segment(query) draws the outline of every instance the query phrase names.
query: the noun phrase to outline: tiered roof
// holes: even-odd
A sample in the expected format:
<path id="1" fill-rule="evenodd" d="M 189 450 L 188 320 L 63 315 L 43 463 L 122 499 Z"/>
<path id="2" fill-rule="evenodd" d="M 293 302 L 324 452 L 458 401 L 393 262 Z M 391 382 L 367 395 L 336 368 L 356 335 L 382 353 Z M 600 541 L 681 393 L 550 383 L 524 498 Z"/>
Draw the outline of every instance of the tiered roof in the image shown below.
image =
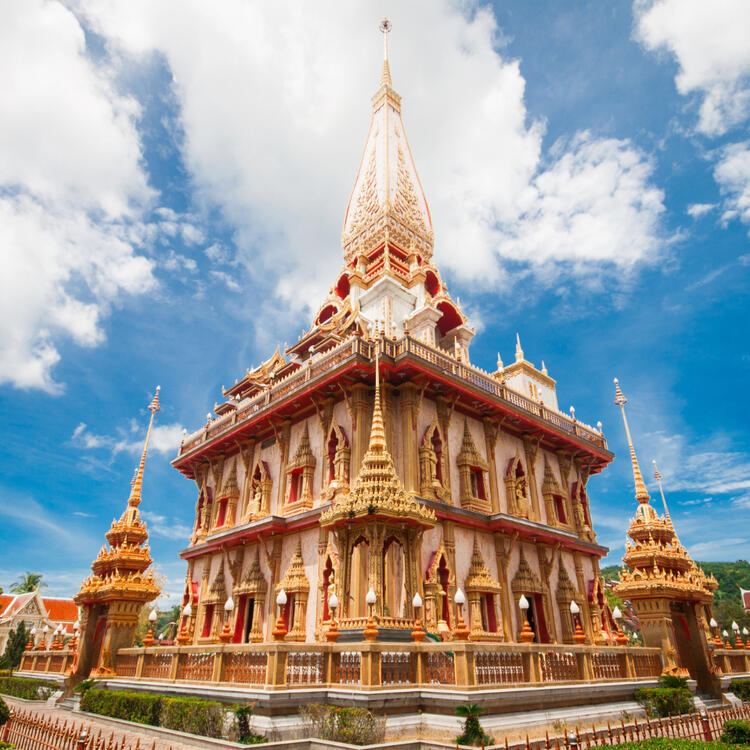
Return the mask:
<path id="1" fill-rule="evenodd" d="M 126 509 L 118 521 L 113 519 L 110 529 L 104 534 L 109 545 L 103 545 L 97 557 L 92 564 L 92 573 L 82 584 L 74 599 L 77 605 L 122 600 L 138 601 L 145 603 L 154 600 L 160 593 L 152 572 L 147 570 L 152 562 L 148 545 L 144 545 L 148 538 L 146 524 L 141 518 L 139 508 L 142 497 L 143 472 L 155 414 L 159 411 L 159 386 L 148 408 L 151 414 L 148 430 L 139 466 L 131 484 L 131 491 Z"/>
<path id="2" fill-rule="evenodd" d="M 615 379 L 616 395 L 615 402 L 621 409 L 628 441 L 635 484 L 635 494 L 638 504 L 635 517 L 630 524 L 628 535 L 632 541 L 627 543 L 623 561 L 626 567 L 621 572 L 617 592 L 621 597 L 629 599 L 664 597 L 709 603 L 718 584 L 713 576 L 707 576 L 693 560 L 679 540 L 668 511 L 661 517 L 650 503 L 650 497 L 645 485 L 634 448 L 624 408 L 627 401 Z M 657 469 L 656 475 L 661 487 L 661 477 Z"/>

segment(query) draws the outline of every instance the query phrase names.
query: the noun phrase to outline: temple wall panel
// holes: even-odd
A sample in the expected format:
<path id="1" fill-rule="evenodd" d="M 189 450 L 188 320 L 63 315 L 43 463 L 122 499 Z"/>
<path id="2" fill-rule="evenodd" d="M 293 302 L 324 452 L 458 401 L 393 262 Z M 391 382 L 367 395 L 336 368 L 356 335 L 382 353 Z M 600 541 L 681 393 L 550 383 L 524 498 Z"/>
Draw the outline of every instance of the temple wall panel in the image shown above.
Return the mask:
<path id="1" fill-rule="evenodd" d="M 264 448 L 262 442 L 256 452 L 255 460 L 259 458 L 267 464 L 272 483 L 270 498 L 270 514 L 275 515 L 280 514 L 280 508 L 278 502 L 279 487 L 281 470 L 281 452 L 277 441 L 272 444 Z"/>

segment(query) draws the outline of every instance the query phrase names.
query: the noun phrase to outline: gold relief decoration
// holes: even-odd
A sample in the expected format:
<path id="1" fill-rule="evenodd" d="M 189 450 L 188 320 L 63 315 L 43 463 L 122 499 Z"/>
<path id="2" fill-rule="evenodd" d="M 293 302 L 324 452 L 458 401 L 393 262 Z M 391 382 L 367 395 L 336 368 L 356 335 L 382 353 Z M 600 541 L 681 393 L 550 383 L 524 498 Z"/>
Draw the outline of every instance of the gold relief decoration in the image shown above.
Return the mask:
<path id="1" fill-rule="evenodd" d="M 447 502 L 450 496 L 446 481 L 449 469 L 445 449 L 446 443 L 441 425 L 436 414 L 425 432 L 420 443 L 419 452 L 420 474 L 420 493 L 424 498 Z"/>
<path id="2" fill-rule="evenodd" d="M 378 518 L 388 517 L 413 522 L 425 527 L 434 526 L 435 516 L 433 511 L 420 503 L 405 490 L 397 473 L 387 445 L 382 412 L 378 366 L 376 362 L 376 389 L 369 443 L 357 476 L 349 492 L 321 514 L 320 522 L 322 526 L 329 526 L 364 518 L 374 521 Z"/>
<path id="3" fill-rule="evenodd" d="M 236 589 L 237 595 L 246 595 L 256 596 L 267 593 L 267 583 L 260 567 L 259 550 L 256 546 L 255 556 L 251 565 L 247 572 L 240 582 Z"/>
<path id="4" fill-rule="evenodd" d="M 267 463 L 259 457 L 249 475 L 247 509 L 245 515 L 246 520 L 253 520 L 266 517 L 270 512 L 270 501 L 272 486 L 272 481 Z"/>
<path id="5" fill-rule="evenodd" d="M 306 421 L 294 456 L 286 467 L 287 481 L 287 490 L 286 503 L 295 509 L 312 507 L 313 497 L 312 491 L 313 483 L 313 476 L 316 463 L 316 458 L 312 452 L 307 422 Z"/>
<path id="6" fill-rule="evenodd" d="M 468 422 L 465 418 L 461 450 L 456 459 L 459 471 L 460 485 L 460 500 L 462 507 L 481 512 L 489 512 L 490 508 L 488 493 L 488 473 L 489 465 L 481 455 L 475 445 L 468 426 Z"/>
<path id="7" fill-rule="evenodd" d="M 518 568 L 512 580 L 511 585 L 513 592 L 518 594 L 525 593 L 534 593 L 543 594 L 543 587 L 541 581 L 531 568 L 525 556 L 523 546 L 521 546 L 520 551 Z"/>
<path id="8" fill-rule="evenodd" d="M 515 457 L 509 461 L 505 476 L 505 481 L 508 507 L 511 514 L 526 518 L 530 518 L 531 508 L 531 503 L 529 498 L 527 477 L 519 454 L 517 453 Z"/>
<path id="9" fill-rule="evenodd" d="M 487 568 L 482 557 L 477 536 L 475 533 L 473 543 L 473 547 L 471 561 L 469 571 L 464 583 L 466 592 L 489 592 L 498 593 L 502 590 L 502 586 L 491 574 Z"/>
<path id="10" fill-rule="evenodd" d="M 224 561 L 220 558 L 218 569 L 209 589 L 204 601 L 205 604 L 214 604 L 223 606 L 227 598 L 226 586 L 224 572 Z"/>
<path id="11" fill-rule="evenodd" d="M 305 627 L 307 602 L 310 585 L 305 572 L 302 554 L 301 539 L 298 538 L 297 545 L 284 576 L 276 588 L 277 594 L 282 588 L 291 598 L 291 607 L 290 620 L 286 640 L 295 641 L 304 641 L 306 636 Z"/>

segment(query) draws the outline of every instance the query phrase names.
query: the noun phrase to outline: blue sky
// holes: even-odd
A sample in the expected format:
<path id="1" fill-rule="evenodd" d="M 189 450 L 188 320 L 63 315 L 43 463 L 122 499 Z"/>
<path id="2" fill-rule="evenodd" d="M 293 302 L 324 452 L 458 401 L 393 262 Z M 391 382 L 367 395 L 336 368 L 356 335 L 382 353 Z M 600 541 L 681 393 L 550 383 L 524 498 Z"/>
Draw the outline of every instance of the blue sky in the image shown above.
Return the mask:
<path id="1" fill-rule="evenodd" d="M 750 260 L 750 57 L 744 32 L 750 25 L 750 7 L 744 0 L 631 2 L 375 3 L 288 3 L 11 0 L 0 11 L 0 75 L 8 84 L 0 93 L 0 407 L 4 422 L 0 487 L 0 585 L 7 586 L 26 570 L 42 571 L 55 594 L 72 594 L 85 574 L 112 517 L 121 514 L 145 433 L 148 402 L 159 383 L 162 403 L 143 488 L 154 557 L 172 592 L 179 590 L 185 569 L 176 552 L 185 545 L 194 513 L 195 487 L 168 466 L 183 429 L 200 427 L 222 388 L 305 329 L 340 266 L 340 231 L 369 121 L 369 99 L 379 80 L 382 39 L 376 28 L 384 14 L 392 20 L 391 67 L 414 157 L 434 217 L 437 263 L 478 329 L 471 360 L 493 370 L 497 352 L 511 362 L 518 330 L 528 360 L 545 363 L 558 383 L 559 405 L 591 425 L 601 420 L 617 460 L 589 485 L 598 536 L 618 562 L 634 505 L 631 473 L 611 378 L 621 381 L 644 475 L 657 459 L 680 537 L 699 560 L 746 559 L 750 537 L 750 432 L 744 393 L 750 371 L 748 336 Z"/>

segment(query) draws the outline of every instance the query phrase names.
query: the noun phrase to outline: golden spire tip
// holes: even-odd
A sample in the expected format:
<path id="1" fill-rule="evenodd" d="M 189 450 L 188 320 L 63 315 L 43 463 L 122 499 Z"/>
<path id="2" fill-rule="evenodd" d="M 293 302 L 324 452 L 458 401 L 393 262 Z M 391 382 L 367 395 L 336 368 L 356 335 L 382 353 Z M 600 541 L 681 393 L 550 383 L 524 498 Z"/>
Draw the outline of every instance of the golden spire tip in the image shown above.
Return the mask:
<path id="1" fill-rule="evenodd" d="M 388 57 L 388 44 L 387 40 L 389 32 L 391 31 L 392 25 L 388 19 L 384 18 L 380 23 L 379 28 L 384 37 L 384 55 L 383 70 L 381 78 L 381 85 L 392 86 L 392 82 L 390 73 Z"/>

